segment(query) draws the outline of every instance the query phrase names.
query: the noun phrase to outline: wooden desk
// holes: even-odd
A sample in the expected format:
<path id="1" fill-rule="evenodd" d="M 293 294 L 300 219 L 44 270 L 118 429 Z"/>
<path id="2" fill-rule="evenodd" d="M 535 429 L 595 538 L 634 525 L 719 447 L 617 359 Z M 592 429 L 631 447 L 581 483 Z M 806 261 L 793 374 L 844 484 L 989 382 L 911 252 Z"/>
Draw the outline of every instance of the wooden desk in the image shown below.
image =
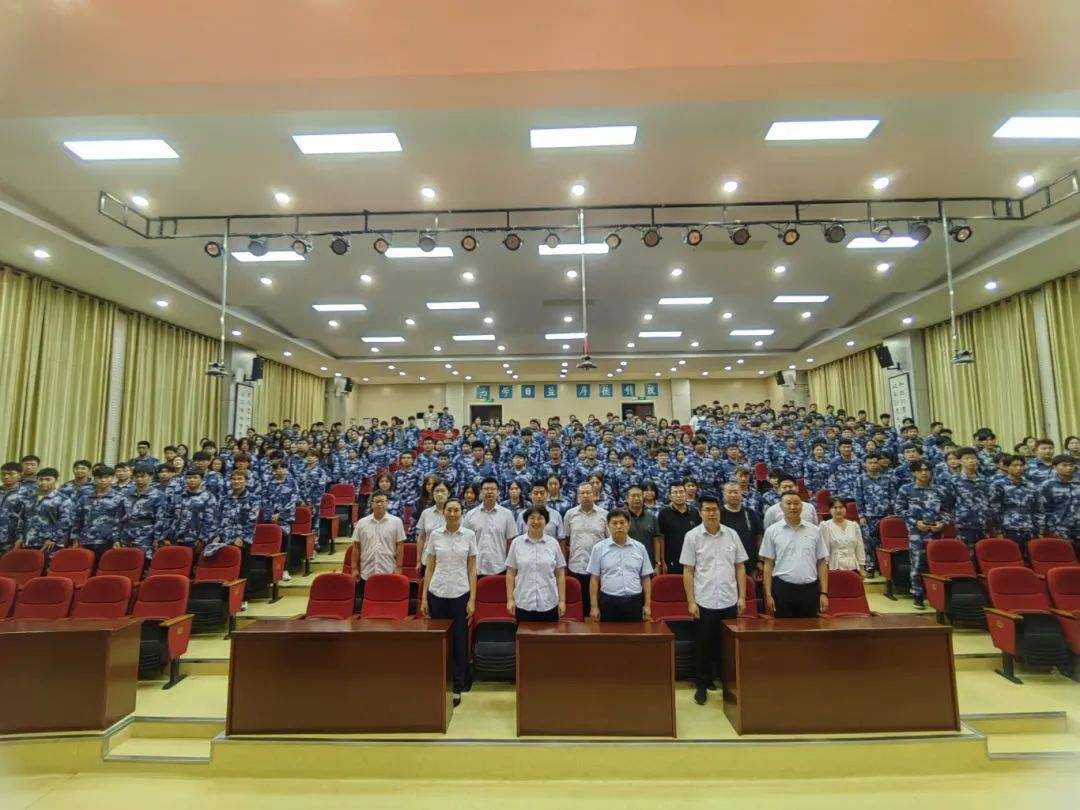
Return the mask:
<path id="1" fill-rule="evenodd" d="M 950 628 L 936 624 L 931 617 L 888 615 L 880 616 L 780 620 L 740 619 L 725 622 L 722 633 L 724 677 L 724 710 L 738 734 L 842 733 L 959 730 L 959 716 Z"/>
<path id="2" fill-rule="evenodd" d="M 141 619 L 126 618 L 118 620 L 0 620 L 0 734 L 94 730 L 106 729 L 135 710 Z"/>
<path id="3" fill-rule="evenodd" d="M 675 736 L 674 677 L 674 636 L 664 623 L 522 623 L 517 630 L 517 731 L 518 735 Z"/>
<path id="4" fill-rule="evenodd" d="M 232 633 L 226 734 L 280 734 L 446 732 L 452 708 L 449 698 L 450 620 L 338 620 L 261 620 Z"/>

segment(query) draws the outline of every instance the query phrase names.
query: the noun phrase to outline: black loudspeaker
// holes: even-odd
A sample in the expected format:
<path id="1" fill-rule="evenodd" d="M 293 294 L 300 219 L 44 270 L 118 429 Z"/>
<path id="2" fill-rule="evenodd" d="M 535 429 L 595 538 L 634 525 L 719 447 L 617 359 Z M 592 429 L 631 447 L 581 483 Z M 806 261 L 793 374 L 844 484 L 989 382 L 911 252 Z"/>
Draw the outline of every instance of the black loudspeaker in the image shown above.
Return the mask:
<path id="1" fill-rule="evenodd" d="M 777 371 L 774 376 L 777 385 L 781 386 L 785 385 L 785 377 L 783 371 Z"/>
<path id="2" fill-rule="evenodd" d="M 875 347 L 874 351 L 880 366 L 883 368 L 889 368 L 894 365 L 891 353 L 887 346 L 882 344 Z"/>
<path id="3" fill-rule="evenodd" d="M 250 377 L 250 381 L 258 381 L 263 378 L 264 370 L 264 362 L 263 358 L 256 356 L 252 362 Z"/>
<path id="4" fill-rule="evenodd" d="M 352 391 L 353 387 L 353 381 L 351 377 L 346 377 L 345 380 L 343 389 L 344 393 L 348 393 Z"/>

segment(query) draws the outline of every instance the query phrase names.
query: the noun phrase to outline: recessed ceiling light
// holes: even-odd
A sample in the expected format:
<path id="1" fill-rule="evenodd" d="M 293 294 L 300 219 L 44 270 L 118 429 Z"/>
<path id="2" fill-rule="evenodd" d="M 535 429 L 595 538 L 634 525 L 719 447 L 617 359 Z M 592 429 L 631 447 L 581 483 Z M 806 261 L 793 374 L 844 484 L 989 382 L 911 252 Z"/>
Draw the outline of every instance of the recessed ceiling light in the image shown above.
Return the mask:
<path id="1" fill-rule="evenodd" d="M 1025 189 L 1033 188 L 1036 184 L 1036 179 L 1034 175 L 1030 174 L 1025 174 L 1018 179 L 1017 184 L 1020 188 Z"/>
<path id="2" fill-rule="evenodd" d="M 50 252 L 46 249 L 42 248 L 35 248 L 32 254 L 34 258 L 40 260 L 44 260 L 50 258 L 51 256 Z"/>
<path id="3" fill-rule="evenodd" d="M 368 377 L 363 377 L 361 381 L 366 383 L 370 381 Z M 335 373 L 335 376 L 340 376 L 340 373 Z"/>
<path id="4" fill-rule="evenodd" d="M 686 364 L 686 360 L 684 359 L 680 359 L 677 364 L 681 366 Z"/>
<path id="5" fill-rule="evenodd" d="M 458 376 L 460 372 L 459 371 L 455 369 L 456 370 L 452 370 L 451 373 L 454 376 Z"/>
<path id="6" fill-rule="evenodd" d="M 628 349 L 632 349 L 636 347 L 634 342 L 629 342 L 625 345 Z"/>
<path id="7" fill-rule="evenodd" d="M 149 202 L 148 198 L 142 195 L 132 195 L 131 202 L 136 206 L 141 208 L 145 208 L 149 206 Z"/>
<path id="8" fill-rule="evenodd" d="M 661 372 L 655 372 L 654 375 L 655 377 L 659 377 L 661 376 Z"/>
<path id="9" fill-rule="evenodd" d="M 886 176 L 879 176 L 873 180 L 872 185 L 875 190 L 883 190 L 889 186 L 890 182 L 890 178 Z"/>
<path id="10" fill-rule="evenodd" d="M 291 357 L 292 356 L 292 352 L 290 351 L 284 351 L 283 354 L 283 356 L 287 357 Z"/>
<path id="11" fill-rule="evenodd" d="M 700 342 L 695 340 L 690 343 L 691 348 L 697 348 L 700 346 Z"/>
<path id="12" fill-rule="evenodd" d="M 729 366 L 725 366 L 724 369 L 726 371 L 732 371 L 732 366 L 728 365 Z"/>
<path id="13" fill-rule="evenodd" d="M 386 367 L 391 371 L 396 370 L 396 366 L 394 364 L 390 364 Z"/>
<path id="14" fill-rule="evenodd" d="M 766 372 L 763 370 L 758 370 L 758 375 L 764 375 Z"/>
<path id="15" fill-rule="evenodd" d="M 433 351 L 437 352 L 441 352 L 443 348 L 439 345 L 434 345 L 433 347 Z"/>
<path id="16" fill-rule="evenodd" d="M 576 279 L 578 276 L 578 272 L 573 269 L 569 269 L 565 272 L 568 279 Z"/>
<path id="17" fill-rule="evenodd" d="M 583 196 L 586 190 L 584 184 L 573 184 L 570 190 L 572 195 L 578 197 Z"/>
<path id="18" fill-rule="evenodd" d="M 426 186 L 421 188 L 420 192 L 422 196 L 426 199 L 431 200 L 436 197 L 436 190 L 432 187 Z"/>
<path id="19" fill-rule="evenodd" d="M 674 373 L 677 372 L 677 368 L 675 367 L 671 367 L 669 370 L 669 371 Z"/>
<path id="20" fill-rule="evenodd" d="M 272 278 L 265 276 L 259 278 L 260 283 L 264 286 L 272 286 L 273 282 Z"/>
<path id="21" fill-rule="evenodd" d="M 569 363 L 567 362 L 569 361 L 564 361 L 559 364 L 563 367 L 567 367 Z"/>
<path id="22" fill-rule="evenodd" d="M 624 369 L 621 367 L 617 367 L 615 370 L 616 373 L 623 373 Z"/>
<path id="23" fill-rule="evenodd" d="M 394 152 L 402 151 L 401 144 L 395 132 L 372 132 L 370 133 L 348 133 L 305 135 L 293 135 L 292 138 L 302 153 L 307 155 Z"/>
<path id="24" fill-rule="evenodd" d="M 492 334 L 465 334 L 461 335 L 453 335 L 452 339 L 457 342 L 478 342 L 493 341 L 497 338 Z"/>
<path id="25" fill-rule="evenodd" d="M 902 318 L 902 323 L 905 325 L 909 325 L 913 323 L 913 318 L 909 316 Z"/>
<path id="26" fill-rule="evenodd" d="M 406 318 L 404 323 L 408 326 L 415 326 L 416 322 L 415 319 L 411 318 Z"/>
<path id="27" fill-rule="evenodd" d="M 637 126 L 609 126 L 530 129 L 530 143 L 532 148 L 562 148 L 616 146 L 633 145 L 636 139 Z"/>
<path id="28" fill-rule="evenodd" d="M 891 267 L 891 264 L 887 262 L 880 262 L 876 264 L 876 268 L 877 272 L 882 273 L 888 272 Z"/>
<path id="29" fill-rule="evenodd" d="M 804 319 L 810 319 L 812 316 L 812 312 L 809 311 L 805 311 L 801 313 L 801 318 Z"/>
<path id="30" fill-rule="evenodd" d="M 807 358 L 806 362 L 809 363 L 814 363 L 814 358 L 810 357 L 811 358 Z"/>
<path id="31" fill-rule="evenodd" d="M 703 376 L 709 376 L 709 372 L 706 370 L 707 371 L 702 371 L 701 374 Z"/>
<path id="32" fill-rule="evenodd" d="M 628 365 L 628 361 L 624 360 L 622 361 L 620 361 L 620 366 L 622 366 L 624 367 Z"/>
<path id="33" fill-rule="evenodd" d="M 404 371 L 400 371 L 399 370 L 398 375 L 403 377 L 406 376 L 406 372 Z"/>
<path id="34" fill-rule="evenodd" d="M 645 313 L 643 316 L 643 320 L 647 322 L 653 320 L 653 315 L 650 313 Z"/>
<path id="35" fill-rule="evenodd" d="M 387 248 L 384 254 L 387 258 L 396 259 L 428 259 L 451 258 L 454 256 L 453 250 L 448 246 L 436 246 L 429 251 L 425 251 L 418 246 L 414 247 L 392 247 Z"/>
<path id="36" fill-rule="evenodd" d="M 774 267 L 773 273 L 780 275 L 784 274 L 787 270 L 786 266 L 781 264 Z"/>
<path id="37" fill-rule="evenodd" d="M 471 282 L 475 280 L 475 274 L 471 271 L 466 271 L 462 273 L 462 279 L 467 282 Z"/>
<path id="38" fill-rule="evenodd" d="M 487 316 L 483 318 L 483 323 L 487 325 L 489 325 L 493 324 L 494 320 L 495 319 L 491 316 Z"/>
<path id="39" fill-rule="evenodd" d="M 984 289 L 990 291 L 994 291 L 998 289 L 998 283 L 993 280 L 988 280 L 984 285 Z"/>
<path id="40" fill-rule="evenodd" d="M 117 160 L 175 159 L 179 156 L 168 143 L 160 139 L 130 139 L 128 140 L 109 140 L 67 141 L 63 145 L 84 161 Z"/>
<path id="41" fill-rule="evenodd" d="M 553 247 L 543 244 L 538 245 L 538 255 L 545 256 L 588 255 L 601 255 L 609 253 L 609 247 L 605 242 L 599 243 L 561 243 Z"/>
<path id="42" fill-rule="evenodd" d="M 568 332 L 564 333 L 545 333 L 545 340 L 573 340 L 584 339 L 587 337 L 587 333 L 583 332 Z"/>
<path id="43" fill-rule="evenodd" d="M 683 269 L 679 267 L 675 267 L 670 272 L 671 277 L 680 277 L 683 273 Z"/>
<path id="44" fill-rule="evenodd" d="M 503 363 L 501 367 L 505 369 L 510 368 L 510 364 L 508 363 Z"/>
<path id="45" fill-rule="evenodd" d="M 791 140 L 834 140 L 865 139 L 875 130 L 879 123 L 878 119 L 860 119 L 854 120 L 805 121 L 782 121 L 774 122 L 765 136 L 766 140 L 780 141 Z"/>
<path id="46" fill-rule="evenodd" d="M 230 333 L 232 336 L 237 337 L 241 336 L 242 334 L 241 330 L 233 329 Z"/>
<path id="47" fill-rule="evenodd" d="M 164 299 L 159 299 L 155 301 L 155 305 L 161 308 L 166 308 L 169 306 L 169 302 Z"/>
<path id="48" fill-rule="evenodd" d="M 471 375 L 466 375 L 464 379 L 467 381 L 471 381 L 473 379 Z"/>
<path id="49" fill-rule="evenodd" d="M 762 347 L 763 345 L 763 341 L 761 340 L 757 340 L 752 344 L 756 347 Z"/>
<path id="50" fill-rule="evenodd" d="M 723 191 L 727 193 L 732 193 L 738 190 L 739 186 L 738 182 L 734 180 L 729 180 L 724 182 L 722 186 Z"/>
<path id="51" fill-rule="evenodd" d="M 873 236 L 866 236 L 853 238 L 845 245 L 849 249 L 882 249 L 911 248 L 916 247 L 922 243 L 908 236 L 895 236 L 895 235 L 884 241 L 880 241 Z"/>
<path id="52" fill-rule="evenodd" d="M 419 381 L 425 381 L 427 380 L 426 376 L 420 376 L 418 377 Z"/>
<path id="53" fill-rule="evenodd" d="M 373 343 L 404 343 L 406 338 L 399 336 L 362 336 L 361 339 L 364 343 L 372 344 Z"/>
<path id="54" fill-rule="evenodd" d="M 643 331 L 638 333 L 638 338 L 678 338 L 682 336 L 682 331 Z"/>
<path id="55" fill-rule="evenodd" d="M 364 273 L 366 274 L 361 274 L 360 279 L 364 284 L 370 284 L 373 282 L 373 278 L 371 275 Z"/>
<path id="56" fill-rule="evenodd" d="M 320 370 L 326 372 L 324 371 L 328 371 L 328 367 L 324 366 L 320 366 Z"/>
<path id="57" fill-rule="evenodd" d="M 614 375 L 613 372 L 609 372 L 606 374 L 607 378 L 613 378 Z"/>
<path id="58" fill-rule="evenodd" d="M 570 345 L 571 344 L 563 344 L 562 347 L 563 350 L 568 350 L 571 348 Z"/>
<path id="59" fill-rule="evenodd" d="M 801 295 L 796 294 L 792 295 L 778 295 L 773 298 L 773 303 L 822 303 L 829 300 L 829 295 L 821 294 L 811 294 Z"/>
<path id="60" fill-rule="evenodd" d="M 856 342 L 854 340 L 850 340 L 846 342 L 846 346 L 851 347 L 855 346 Z"/>
<path id="61" fill-rule="evenodd" d="M 1080 138 L 1080 117 L 1031 117 L 1015 116 L 1010 118 L 994 133 L 993 138 L 1044 139 L 1071 139 Z"/>
<path id="62" fill-rule="evenodd" d="M 373 353 L 378 353 L 382 350 L 377 346 L 371 346 L 369 350 Z"/>
<path id="63" fill-rule="evenodd" d="M 367 306 L 361 303 L 344 303 L 340 304 L 312 304 L 313 309 L 319 312 L 342 312 L 367 311 Z"/>
<path id="64" fill-rule="evenodd" d="M 519 379 L 519 375 L 517 374 L 513 374 L 511 378 L 515 380 Z"/>
<path id="65" fill-rule="evenodd" d="M 291 196 L 283 191 L 278 191 L 273 194 L 275 200 L 278 204 L 283 206 L 288 205 L 291 201 Z"/>
<path id="66" fill-rule="evenodd" d="M 426 307 L 430 310 L 475 310 L 480 308 L 479 302 L 474 301 L 461 301 L 457 302 L 427 302 Z"/>
<path id="67" fill-rule="evenodd" d="M 790 370 L 794 370 L 796 369 L 796 365 L 794 364 L 792 364 L 788 366 L 789 371 Z"/>
<path id="68" fill-rule="evenodd" d="M 745 360 L 742 358 L 738 358 L 736 361 L 737 364 L 741 365 L 745 363 Z"/>
<path id="69" fill-rule="evenodd" d="M 722 319 L 725 320 L 729 320 L 733 317 L 733 313 L 729 312 L 724 312 L 722 315 Z"/>
<path id="70" fill-rule="evenodd" d="M 336 328 L 339 326 L 339 322 L 332 319 L 328 321 L 328 326 L 332 328 Z"/>
<path id="71" fill-rule="evenodd" d="M 504 351 L 505 351 L 505 346 L 500 344 L 500 345 L 497 346 L 497 351 L 501 352 Z"/>
<path id="72" fill-rule="evenodd" d="M 714 300 L 712 296 L 701 296 L 697 297 L 666 297 L 659 299 L 658 304 L 664 306 L 682 306 L 705 305 L 711 304 Z"/>
<path id="73" fill-rule="evenodd" d="M 260 256 L 254 254 L 247 251 L 233 251 L 231 255 L 236 260 L 243 263 L 291 262 L 301 262 L 305 261 L 305 256 L 299 254 L 291 250 L 272 250 Z"/>
<path id="74" fill-rule="evenodd" d="M 770 336 L 774 334 L 775 330 L 773 329 L 761 328 L 763 329 L 737 329 L 731 330 L 729 334 L 732 336 Z"/>
<path id="75" fill-rule="evenodd" d="M 572 323 L 573 321 L 573 317 L 569 315 L 567 315 L 563 317 L 563 322 L 566 323 Z"/>

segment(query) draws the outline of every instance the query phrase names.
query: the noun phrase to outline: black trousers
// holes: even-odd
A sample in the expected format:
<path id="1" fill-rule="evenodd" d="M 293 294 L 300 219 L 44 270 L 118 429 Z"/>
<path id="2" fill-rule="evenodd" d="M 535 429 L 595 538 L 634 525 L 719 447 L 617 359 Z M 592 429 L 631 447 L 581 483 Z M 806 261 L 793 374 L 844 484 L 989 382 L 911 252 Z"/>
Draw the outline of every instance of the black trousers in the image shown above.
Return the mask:
<path id="1" fill-rule="evenodd" d="M 591 609 L 591 603 L 590 586 L 591 576 L 588 574 L 579 574 L 568 569 L 568 574 L 578 580 L 581 590 L 583 605 L 583 616 L 588 619 Z"/>
<path id="2" fill-rule="evenodd" d="M 668 574 L 681 574 L 683 571 L 683 565 L 676 561 L 665 561 L 666 566 Z"/>
<path id="3" fill-rule="evenodd" d="M 641 622 L 643 618 L 644 595 L 641 593 L 630 596 L 613 596 L 600 592 L 599 597 L 600 621 L 609 622 Z"/>
<path id="4" fill-rule="evenodd" d="M 547 611 L 533 611 L 516 608 L 515 612 L 516 616 L 516 620 L 519 624 L 525 622 L 548 622 L 553 623 L 559 620 L 557 607 Z"/>
<path id="5" fill-rule="evenodd" d="M 775 576 L 772 581 L 772 595 L 776 605 L 775 612 L 775 618 L 813 618 L 818 616 L 820 603 L 819 596 L 819 584 L 817 580 L 804 584 L 795 584 L 787 582 Z"/>
<path id="6" fill-rule="evenodd" d="M 466 609 L 469 598 L 469 592 L 454 598 L 442 598 L 428 591 L 428 607 L 431 619 L 452 619 L 453 667 L 453 692 L 458 693 L 464 691 L 466 684 L 469 658 L 468 651 L 468 623 L 466 615 Z"/>
<path id="7" fill-rule="evenodd" d="M 723 609 L 710 609 L 698 605 L 700 618 L 695 622 L 696 638 L 696 686 L 705 688 L 717 677 L 723 678 L 721 636 L 723 620 L 737 618 L 737 604 Z"/>

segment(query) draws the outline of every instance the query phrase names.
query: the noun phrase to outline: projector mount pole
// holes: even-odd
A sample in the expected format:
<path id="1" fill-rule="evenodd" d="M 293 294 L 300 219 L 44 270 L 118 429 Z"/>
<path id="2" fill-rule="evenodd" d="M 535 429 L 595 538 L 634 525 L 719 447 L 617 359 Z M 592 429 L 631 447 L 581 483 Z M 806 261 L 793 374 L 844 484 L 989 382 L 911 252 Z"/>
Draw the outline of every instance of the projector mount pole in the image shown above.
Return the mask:
<path id="1" fill-rule="evenodd" d="M 231 229 L 229 220 L 226 220 L 226 225 L 223 237 L 222 288 L 221 297 L 221 304 L 219 318 L 220 333 L 219 354 L 218 361 L 222 369 L 224 369 L 225 359 L 225 329 L 227 298 L 227 292 L 229 257 L 229 233 Z"/>
<path id="2" fill-rule="evenodd" d="M 581 291 L 582 307 L 582 331 L 584 335 L 583 340 L 583 355 L 588 355 L 588 334 L 587 315 L 585 265 L 585 260 L 584 247 L 582 248 L 579 256 L 580 264 Z M 579 234 L 580 244 L 584 246 L 585 243 L 584 220 L 584 209 L 579 207 L 578 216 Z"/>
<path id="3" fill-rule="evenodd" d="M 955 301 L 955 293 L 953 281 L 953 271 L 951 257 L 949 229 L 947 216 L 944 211 L 944 206 L 940 207 L 942 226 L 942 240 L 944 247 L 950 321 L 950 327 L 953 359 L 957 357 L 959 350 L 959 339 L 956 322 Z"/>

